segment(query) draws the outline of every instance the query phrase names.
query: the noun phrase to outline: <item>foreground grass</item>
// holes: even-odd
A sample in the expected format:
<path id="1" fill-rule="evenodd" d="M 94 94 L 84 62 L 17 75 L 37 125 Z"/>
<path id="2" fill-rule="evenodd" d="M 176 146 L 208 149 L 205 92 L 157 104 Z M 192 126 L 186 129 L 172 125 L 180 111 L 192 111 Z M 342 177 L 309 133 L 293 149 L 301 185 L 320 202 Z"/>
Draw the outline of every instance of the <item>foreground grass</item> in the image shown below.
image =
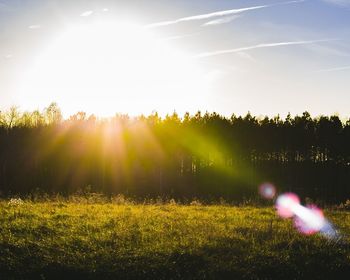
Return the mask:
<path id="1" fill-rule="evenodd" d="M 348 236 L 350 232 L 350 212 L 330 211 L 326 214 L 338 228 L 344 237 L 339 241 L 329 241 L 320 236 L 303 236 L 295 232 L 291 222 L 279 219 L 272 208 L 234 207 L 224 206 L 190 206 L 166 204 L 162 205 L 119 205 L 111 203 L 63 202 L 58 201 L 46 202 L 35 202 L 25 201 L 22 205 L 12 206 L 6 201 L 0 201 L 0 279 L 7 279 L 102 279 L 290 279 L 350 279 L 350 249 Z"/>

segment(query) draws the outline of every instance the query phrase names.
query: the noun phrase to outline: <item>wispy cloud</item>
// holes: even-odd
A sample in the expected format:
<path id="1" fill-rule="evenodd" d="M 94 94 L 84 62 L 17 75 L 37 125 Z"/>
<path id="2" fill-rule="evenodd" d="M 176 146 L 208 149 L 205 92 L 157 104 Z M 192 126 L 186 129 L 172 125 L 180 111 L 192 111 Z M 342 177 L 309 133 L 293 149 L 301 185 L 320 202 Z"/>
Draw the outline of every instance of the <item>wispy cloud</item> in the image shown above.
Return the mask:
<path id="1" fill-rule="evenodd" d="M 220 19 L 215 19 L 210 21 L 203 24 L 202 26 L 211 26 L 218 25 L 231 22 L 232 21 L 242 16 L 240 15 L 232 15 L 234 16 L 219 18 Z"/>
<path id="2" fill-rule="evenodd" d="M 346 6 L 350 7 L 350 0 L 322 0 L 325 2 L 336 5 L 341 6 L 347 7 Z"/>
<path id="3" fill-rule="evenodd" d="M 312 72 L 314 73 L 318 73 L 333 72 L 341 71 L 350 70 L 350 65 L 348 66 L 337 67 L 331 68 L 323 69 Z"/>
<path id="4" fill-rule="evenodd" d="M 291 1 L 274 4 L 268 5 L 262 5 L 243 8 L 237 9 L 233 9 L 220 11 L 204 14 L 197 15 L 186 17 L 179 18 L 174 20 L 158 22 L 144 26 L 147 28 L 154 28 L 158 27 L 171 25 L 183 22 L 211 19 L 211 18 L 227 16 L 237 14 L 243 13 L 249 11 L 273 7 L 280 5 L 285 5 L 305 2 L 305 0 L 293 0 L 295 1 Z"/>
<path id="5" fill-rule="evenodd" d="M 267 43 L 254 45 L 245 47 L 230 49 L 221 50 L 209 52 L 205 52 L 198 54 L 193 57 L 197 58 L 202 58 L 220 55 L 234 53 L 242 52 L 256 49 L 267 48 L 285 46 L 300 45 L 311 44 L 320 42 L 324 42 L 331 41 L 330 39 L 327 39 L 323 40 L 319 40 L 299 41 L 289 41 L 285 42 Z"/>
<path id="6" fill-rule="evenodd" d="M 37 25 L 31 25 L 27 27 L 30 29 L 37 29 L 41 28 L 41 25 L 35 24 Z"/>
<path id="7" fill-rule="evenodd" d="M 91 11 L 86 11 L 81 14 L 80 16 L 83 17 L 87 17 L 93 14 L 93 11 L 89 10 Z"/>
<path id="8" fill-rule="evenodd" d="M 306 48 L 315 53 L 319 54 L 323 56 L 331 56 L 346 57 L 350 57 L 350 53 L 342 50 L 340 49 L 336 46 L 329 46 L 317 44 L 311 44 L 313 45 L 308 45 Z"/>
<path id="9" fill-rule="evenodd" d="M 158 22 L 159 23 L 154 23 L 146 26 L 147 28 L 151 28 L 164 26 L 171 25 L 183 22 L 193 21 L 200 20 L 209 19 L 211 18 L 225 16 L 233 14 L 238 14 L 247 11 L 260 9 L 269 7 L 268 5 L 265 5 L 261 6 L 257 6 L 245 8 L 228 10 L 215 12 L 206 14 L 198 15 L 187 17 L 180 18 L 175 20 Z"/>

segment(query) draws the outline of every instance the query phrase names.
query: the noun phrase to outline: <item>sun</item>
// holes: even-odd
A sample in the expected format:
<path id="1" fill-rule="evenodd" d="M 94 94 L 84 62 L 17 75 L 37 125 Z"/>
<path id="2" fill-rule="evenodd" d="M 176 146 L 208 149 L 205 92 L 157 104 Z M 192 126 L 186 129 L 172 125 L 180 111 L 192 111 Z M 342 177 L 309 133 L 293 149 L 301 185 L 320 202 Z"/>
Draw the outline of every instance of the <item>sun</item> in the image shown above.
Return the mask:
<path id="1" fill-rule="evenodd" d="M 127 113 L 131 115 L 146 114 L 156 111 L 166 113 L 170 113 L 175 110 L 180 111 L 196 110 L 204 95 L 206 87 L 202 77 L 203 72 L 186 52 L 171 46 L 170 41 L 162 38 L 148 29 L 131 23 L 109 22 L 96 22 L 88 24 L 74 25 L 61 32 L 41 53 L 34 61 L 24 76 L 21 83 L 21 101 L 30 106 L 46 105 L 53 101 L 57 102 L 66 116 L 79 111 L 83 111 L 101 116 L 109 116 L 117 113 Z"/>

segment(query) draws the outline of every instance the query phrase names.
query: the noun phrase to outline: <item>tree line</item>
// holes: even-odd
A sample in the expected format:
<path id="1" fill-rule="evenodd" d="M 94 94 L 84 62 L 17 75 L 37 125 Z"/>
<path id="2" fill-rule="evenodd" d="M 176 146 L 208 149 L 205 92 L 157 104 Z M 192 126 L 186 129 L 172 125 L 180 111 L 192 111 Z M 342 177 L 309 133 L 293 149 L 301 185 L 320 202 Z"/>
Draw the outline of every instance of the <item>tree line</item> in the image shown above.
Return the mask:
<path id="1" fill-rule="evenodd" d="M 193 115 L 187 113 L 181 117 L 175 113 L 162 118 L 156 113 L 146 116 L 132 118 L 126 115 L 119 115 L 106 119 L 100 119 L 80 111 L 65 121 L 57 104 L 53 103 L 43 111 L 21 112 L 15 107 L 0 113 L 0 191 L 3 195 L 24 194 L 35 192 L 70 194 L 82 189 L 86 189 L 107 194 L 123 193 L 130 196 L 141 197 L 165 196 L 178 198 L 195 197 L 206 199 L 223 197 L 227 199 L 238 200 L 257 197 L 257 187 L 264 182 L 270 182 L 276 185 L 279 191 L 294 191 L 302 196 L 333 202 L 338 202 L 350 197 L 350 120 L 342 122 L 337 115 L 312 118 L 308 112 L 293 117 L 289 114 L 284 120 L 277 116 L 260 118 L 250 115 L 225 117 L 215 113 L 197 113 Z"/>

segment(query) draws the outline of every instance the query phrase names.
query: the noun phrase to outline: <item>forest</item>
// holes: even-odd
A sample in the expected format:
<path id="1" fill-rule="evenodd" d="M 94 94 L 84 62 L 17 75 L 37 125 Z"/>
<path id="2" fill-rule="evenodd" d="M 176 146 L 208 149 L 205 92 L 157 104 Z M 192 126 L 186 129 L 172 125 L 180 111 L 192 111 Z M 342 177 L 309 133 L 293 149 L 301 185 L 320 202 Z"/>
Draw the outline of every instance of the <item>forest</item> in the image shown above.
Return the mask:
<path id="1" fill-rule="evenodd" d="M 69 195 L 74 193 L 87 191 L 101 193 L 106 195 L 121 194 L 136 198 L 161 197 L 184 199 L 198 198 L 206 200 L 223 198 L 227 200 L 238 201 L 258 198 L 257 187 L 266 181 L 275 185 L 279 191 L 292 191 L 310 199 L 333 203 L 338 203 L 350 197 L 350 120 L 341 120 L 337 115 L 312 117 L 308 112 L 294 116 L 288 115 L 284 120 L 279 117 L 256 117 L 248 113 L 244 116 L 225 117 L 216 113 L 198 112 L 191 116 L 188 112 L 181 117 L 175 112 L 162 118 L 155 112 L 148 116 L 131 117 L 120 114 L 105 119 L 79 112 L 64 120 L 60 109 L 56 103 L 52 103 L 44 111 L 21 112 L 16 106 L 0 113 L 0 191 L 2 196 L 17 195 L 27 195 L 38 193 Z"/>

